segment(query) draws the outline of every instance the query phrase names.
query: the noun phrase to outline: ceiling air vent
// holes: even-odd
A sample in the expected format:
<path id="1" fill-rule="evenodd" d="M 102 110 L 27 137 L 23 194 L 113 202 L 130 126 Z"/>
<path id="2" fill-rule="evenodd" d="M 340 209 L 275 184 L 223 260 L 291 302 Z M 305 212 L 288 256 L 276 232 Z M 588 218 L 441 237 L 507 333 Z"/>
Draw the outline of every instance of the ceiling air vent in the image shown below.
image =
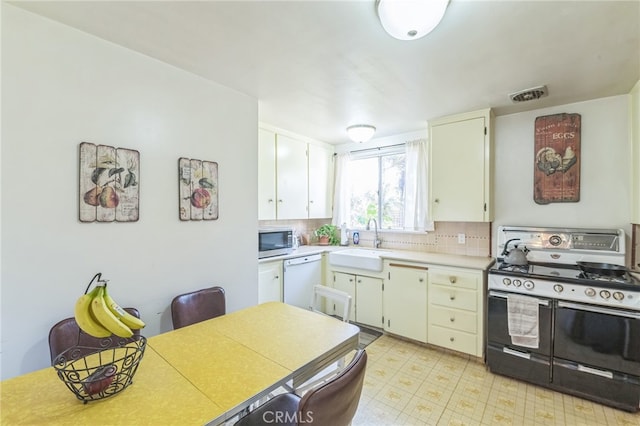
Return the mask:
<path id="1" fill-rule="evenodd" d="M 516 92 L 509 95 L 510 99 L 514 102 L 524 102 L 534 100 L 548 95 L 548 91 L 546 86 L 540 86 L 532 88 Z"/>

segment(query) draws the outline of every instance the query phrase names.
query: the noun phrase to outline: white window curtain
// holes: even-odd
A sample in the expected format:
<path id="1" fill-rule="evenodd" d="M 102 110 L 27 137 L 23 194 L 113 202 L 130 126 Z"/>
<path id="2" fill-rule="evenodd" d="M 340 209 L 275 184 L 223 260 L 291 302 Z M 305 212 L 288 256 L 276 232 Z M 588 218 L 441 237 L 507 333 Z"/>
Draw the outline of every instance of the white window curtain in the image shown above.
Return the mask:
<path id="1" fill-rule="evenodd" d="M 434 231 L 434 223 L 429 219 L 428 206 L 428 148 L 426 139 L 413 140 L 405 143 L 406 157 L 406 168 L 404 218 L 404 229 L 408 231 Z"/>
<path id="2" fill-rule="evenodd" d="M 331 222 L 335 225 L 340 226 L 344 223 L 349 224 L 351 215 L 350 170 L 349 164 L 351 157 L 349 152 L 341 153 L 336 155 L 334 187 L 333 217 Z"/>

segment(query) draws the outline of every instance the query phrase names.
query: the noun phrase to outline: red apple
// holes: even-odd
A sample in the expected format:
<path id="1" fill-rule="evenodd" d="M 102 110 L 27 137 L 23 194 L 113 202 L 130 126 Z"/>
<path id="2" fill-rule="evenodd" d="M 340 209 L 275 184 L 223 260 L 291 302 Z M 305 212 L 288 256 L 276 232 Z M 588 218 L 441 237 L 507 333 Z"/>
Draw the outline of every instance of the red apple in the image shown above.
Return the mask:
<path id="1" fill-rule="evenodd" d="M 115 379 L 115 375 L 117 368 L 111 364 L 106 366 L 102 366 L 97 369 L 83 381 L 83 388 L 88 395 L 93 395 L 101 392 L 108 388 L 109 384 L 110 386 Z"/>

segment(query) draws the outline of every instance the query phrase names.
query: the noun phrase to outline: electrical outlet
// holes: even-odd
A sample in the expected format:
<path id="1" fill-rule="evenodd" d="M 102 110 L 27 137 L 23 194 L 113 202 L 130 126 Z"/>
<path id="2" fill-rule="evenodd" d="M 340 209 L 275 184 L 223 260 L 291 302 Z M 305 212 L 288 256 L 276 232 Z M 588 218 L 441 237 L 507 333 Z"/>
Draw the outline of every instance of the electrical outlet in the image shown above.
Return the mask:
<path id="1" fill-rule="evenodd" d="M 459 233 L 458 236 L 458 244 L 465 244 L 466 240 L 466 235 L 463 233 Z"/>

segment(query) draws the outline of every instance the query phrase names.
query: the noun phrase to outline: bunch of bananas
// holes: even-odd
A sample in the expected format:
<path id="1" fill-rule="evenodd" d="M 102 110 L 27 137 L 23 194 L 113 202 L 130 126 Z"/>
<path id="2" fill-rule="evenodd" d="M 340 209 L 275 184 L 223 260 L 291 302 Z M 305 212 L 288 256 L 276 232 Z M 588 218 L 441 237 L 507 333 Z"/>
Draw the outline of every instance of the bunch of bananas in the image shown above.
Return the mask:
<path id="1" fill-rule="evenodd" d="M 90 292 L 82 296 L 77 300 L 74 311 L 77 324 L 83 331 L 92 336 L 99 338 L 109 337 L 114 334 L 120 337 L 127 338 L 133 336 L 133 330 L 144 328 L 145 323 L 135 316 L 130 314 L 118 305 L 111 297 L 107 291 L 106 285 L 103 286 L 97 286 Z"/>

